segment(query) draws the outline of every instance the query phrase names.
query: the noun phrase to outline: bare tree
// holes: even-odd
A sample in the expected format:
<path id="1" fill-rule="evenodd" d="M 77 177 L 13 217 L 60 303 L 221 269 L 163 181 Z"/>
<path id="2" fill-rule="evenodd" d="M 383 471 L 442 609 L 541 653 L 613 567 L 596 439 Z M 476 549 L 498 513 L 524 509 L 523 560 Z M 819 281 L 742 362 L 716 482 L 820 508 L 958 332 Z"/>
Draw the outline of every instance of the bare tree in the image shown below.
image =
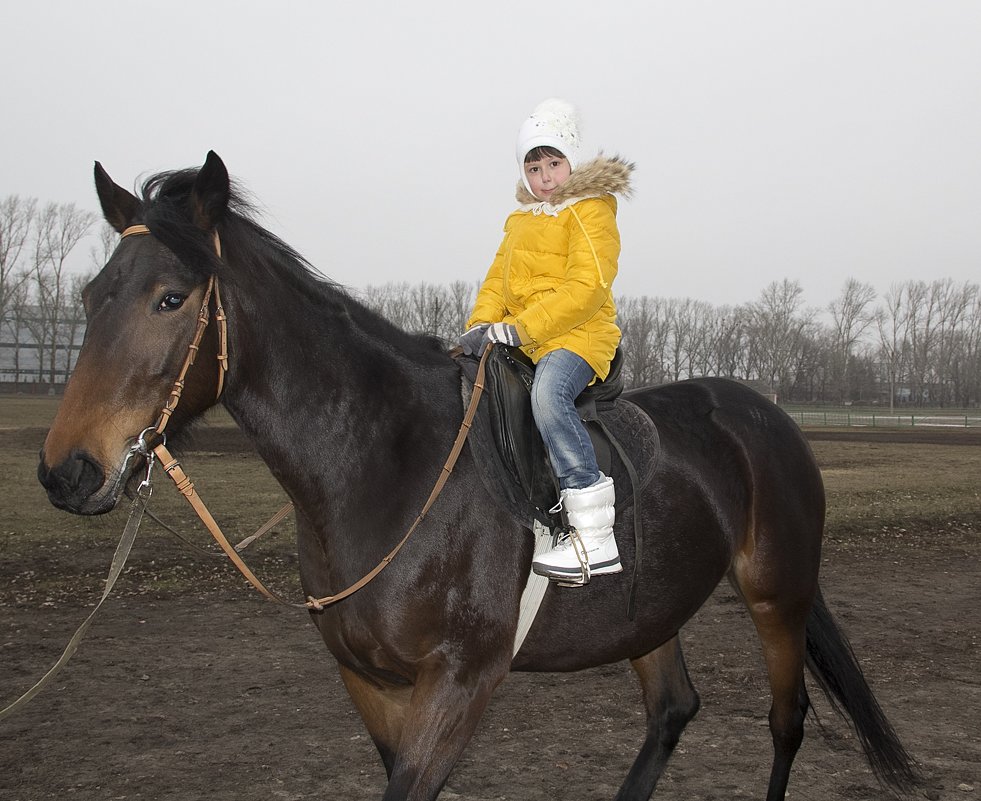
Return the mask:
<path id="1" fill-rule="evenodd" d="M 120 239 L 119 234 L 107 222 L 103 221 L 98 230 L 96 244 L 90 247 L 91 266 L 97 273 L 107 263 Z"/>
<path id="2" fill-rule="evenodd" d="M 971 284 L 972 298 L 970 307 L 965 315 L 965 319 L 957 338 L 954 380 L 955 402 L 962 407 L 981 404 L 981 287 Z"/>
<path id="3" fill-rule="evenodd" d="M 840 402 L 851 400 L 851 390 L 850 377 L 854 350 L 860 338 L 876 319 L 871 306 L 877 294 L 871 285 L 849 278 L 838 297 L 827 306 L 832 318 L 832 325 L 829 358 L 830 377 Z"/>
<path id="4" fill-rule="evenodd" d="M 57 357 L 64 320 L 73 305 L 67 275 L 67 259 L 76 246 L 88 233 L 97 218 L 94 213 L 80 209 L 73 203 L 58 204 L 48 203 L 36 218 L 34 234 L 34 286 L 39 315 L 38 323 L 34 329 L 42 363 L 46 360 L 50 383 L 55 384 L 57 372 Z"/>
<path id="5" fill-rule="evenodd" d="M 710 303 L 687 298 L 676 306 L 675 322 L 676 326 L 675 336 L 680 340 L 680 350 L 683 361 L 683 368 L 678 375 L 691 378 L 710 374 L 710 352 L 712 316 Z"/>
<path id="6" fill-rule="evenodd" d="M 31 311 L 29 302 L 30 290 L 28 282 L 19 282 L 8 295 L 7 309 L 3 320 L 4 324 L 0 329 L 4 343 L 11 347 L 13 352 L 12 367 L 14 382 L 20 382 L 22 375 L 21 352 L 24 341 L 24 335 L 27 331 L 27 324 Z"/>
<path id="7" fill-rule="evenodd" d="M 943 406 L 953 403 L 957 394 L 955 384 L 957 369 L 955 362 L 959 337 L 971 306 L 976 287 L 966 282 L 958 285 L 952 279 L 948 278 L 933 282 L 930 289 L 938 310 L 931 359 L 933 375 L 933 383 L 936 388 L 936 402 Z"/>
<path id="8" fill-rule="evenodd" d="M 81 345 L 80 339 L 85 327 L 85 317 L 82 299 L 82 291 L 93 277 L 93 272 L 80 275 L 71 275 L 65 313 L 62 318 L 61 336 L 59 337 L 65 350 L 65 362 L 66 377 L 70 374 L 74 367 L 73 357 L 80 351 Z"/>
<path id="9" fill-rule="evenodd" d="M 411 309 L 410 300 L 411 288 L 407 282 L 398 283 L 390 282 L 383 285 L 369 285 L 360 294 L 362 300 L 368 307 L 377 312 L 399 328 L 408 329 L 410 324 L 411 316 Z"/>
<path id="10" fill-rule="evenodd" d="M 911 399 L 915 405 L 943 405 L 945 394 L 944 386 L 949 369 L 946 360 L 944 337 L 954 315 L 956 306 L 962 303 L 951 300 L 956 296 L 952 280 L 948 279 L 928 284 L 922 281 L 910 282 L 906 291 L 910 363 L 909 376 Z"/>
<path id="11" fill-rule="evenodd" d="M 878 346 L 876 342 L 869 340 L 863 340 L 853 355 L 851 374 L 851 379 L 853 390 L 859 401 L 870 402 L 877 402 L 883 395 L 881 384 L 881 371 L 878 358 Z"/>
<path id="12" fill-rule="evenodd" d="M 420 333 L 424 333 L 448 339 L 449 335 L 448 314 L 450 306 L 446 290 L 443 286 L 423 282 L 412 287 L 410 293 L 412 314 L 411 323 L 411 330 Z"/>
<path id="13" fill-rule="evenodd" d="M 907 283 L 906 296 L 908 325 L 907 330 L 909 354 L 909 371 L 908 375 L 911 402 L 917 406 L 922 406 L 930 400 L 930 389 L 931 355 L 939 312 L 936 296 L 924 281 L 912 281 Z"/>
<path id="14" fill-rule="evenodd" d="M 710 322 L 711 331 L 710 354 L 712 374 L 732 378 L 749 376 L 746 364 L 747 348 L 746 341 L 747 313 L 744 307 L 721 306 L 713 309 Z"/>
<path id="15" fill-rule="evenodd" d="M 621 345 L 624 355 L 624 378 L 627 386 L 644 386 L 662 383 L 665 379 L 665 353 L 669 330 L 666 300 L 644 296 L 638 298 L 617 298 L 618 323 L 622 333 Z"/>
<path id="16" fill-rule="evenodd" d="M 884 297 L 884 304 L 877 309 L 875 318 L 880 347 L 881 361 L 885 370 L 889 391 L 889 401 L 890 411 L 894 411 L 897 394 L 898 384 L 903 377 L 907 352 L 908 341 L 907 334 L 910 324 L 910 319 L 905 298 L 908 284 L 894 284 Z"/>
<path id="17" fill-rule="evenodd" d="M 817 325 L 801 340 L 792 393 L 786 398 L 801 401 L 827 400 L 829 395 L 829 385 L 831 378 L 831 366 L 834 361 L 831 328 Z"/>
<path id="18" fill-rule="evenodd" d="M 803 356 L 806 337 L 812 330 L 815 319 L 814 312 L 803 309 L 802 289 L 799 282 L 785 279 L 781 282 L 773 282 L 766 287 L 757 301 L 748 305 L 749 369 L 760 379 L 770 384 L 782 398 L 790 396 L 796 377 L 796 370 Z"/>
<path id="19" fill-rule="evenodd" d="M 449 285 L 448 292 L 449 309 L 447 309 L 446 322 L 450 335 L 448 339 L 453 342 L 458 338 L 459 334 L 463 333 L 476 299 L 476 293 L 479 289 L 479 283 L 471 283 L 463 281 L 454 281 Z"/>
<path id="20" fill-rule="evenodd" d="M 5 319 L 10 304 L 17 294 L 20 287 L 29 279 L 30 275 L 22 263 L 22 255 L 30 236 L 36 212 L 37 201 L 33 198 L 21 198 L 16 195 L 9 195 L 0 202 L 0 320 Z"/>
<path id="21" fill-rule="evenodd" d="M 665 352 L 665 365 L 668 381 L 678 381 L 681 377 L 682 365 L 684 361 L 683 349 L 685 340 L 688 335 L 687 329 L 690 321 L 686 306 L 691 304 L 690 299 L 680 300 L 676 298 L 671 298 L 666 301 L 668 328 L 668 335 Z"/>
<path id="22" fill-rule="evenodd" d="M 981 390 L 981 290 L 974 284 L 957 285 L 950 279 L 894 285 L 873 313 L 874 291 L 872 286 L 850 279 L 829 308 L 831 325 L 819 324 L 814 309 L 805 308 L 800 283 L 788 280 L 771 283 L 752 304 L 716 307 L 696 299 L 616 298 L 624 359 L 624 376 L 627 386 L 649 385 L 699 375 L 718 375 L 734 378 L 758 378 L 770 384 L 783 400 L 873 399 L 887 392 L 893 405 L 903 383 L 903 398 L 919 403 L 932 396 L 935 402 L 977 403 Z M 452 342 L 464 328 L 477 287 L 459 281 L 448 286 L 399 283 L 367 288 L 362 295 L 368 305 L 404 329 L 432 333 Z"/>

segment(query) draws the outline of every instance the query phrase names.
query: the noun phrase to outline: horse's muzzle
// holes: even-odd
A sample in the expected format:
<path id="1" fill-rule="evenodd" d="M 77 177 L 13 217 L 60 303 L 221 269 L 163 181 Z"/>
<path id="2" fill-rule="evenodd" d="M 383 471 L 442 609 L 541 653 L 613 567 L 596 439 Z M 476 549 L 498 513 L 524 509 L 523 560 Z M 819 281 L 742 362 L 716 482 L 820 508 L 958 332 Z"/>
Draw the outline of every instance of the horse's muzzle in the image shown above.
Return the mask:
<path id="1" fill-rule="evenodd" d="M 105 480 L 105 473 L 102 467 L 83 451 L 73 451 L 62 463 L 50 468 L 46 466 L 44 454 L 42 450 L 38 470 L 38 479 L 47 492 L 49 500 L 56 508 L 77 514 L 93 515 L 108 512 L 113 508 L 115 499 L 109 499 L 108 503 L 97 501 L 93 503 L 94 497 L 103 487 Z"/>

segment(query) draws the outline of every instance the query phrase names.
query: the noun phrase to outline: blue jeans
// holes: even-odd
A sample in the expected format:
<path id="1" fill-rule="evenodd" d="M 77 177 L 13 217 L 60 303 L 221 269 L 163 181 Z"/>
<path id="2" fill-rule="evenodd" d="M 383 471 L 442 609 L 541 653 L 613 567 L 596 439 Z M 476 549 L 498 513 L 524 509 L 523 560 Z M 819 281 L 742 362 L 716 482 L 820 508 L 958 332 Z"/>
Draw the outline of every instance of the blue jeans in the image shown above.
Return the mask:
<path id="1" fill-rule="evenodd" d="M 543 439 L 561 489 L 582 489 L 596 483 L 600 476 L 592 443 L 575 407 L 575 399 L 596 375 L 585 360 L 569 350 L 557 350 L 547 354 L 538 362 L 531 391 L 531 400 L 534 419 Z"/>

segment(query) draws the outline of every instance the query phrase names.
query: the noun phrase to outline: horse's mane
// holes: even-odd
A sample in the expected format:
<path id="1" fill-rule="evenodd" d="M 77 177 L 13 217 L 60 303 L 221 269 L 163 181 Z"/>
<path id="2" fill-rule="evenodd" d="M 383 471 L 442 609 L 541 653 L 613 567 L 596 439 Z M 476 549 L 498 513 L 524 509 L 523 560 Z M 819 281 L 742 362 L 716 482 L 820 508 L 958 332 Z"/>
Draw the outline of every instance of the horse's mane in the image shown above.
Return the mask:
<path id="1" fill-rule="evenodd" d="M 260 211 L 244 189 L 235 182 L 231 183 L 227 211 L 218 226 L 223 252 L 234 261 L 234 268 L 217 258 L 212 237 L 193 222 L 191 207 L 191 195 L 199 170 L 191 168 L 154 174 L 144 181 L 141 191 L 145 222 L 159 239 L 177 255 L 183 265 L 203 281 L 214 272 L 223 280 L 253 290 L 259 298 L 279 290 L 293 293 L 303 301 L 301 305 L 318 307 L 328 313 L 349 315 L 364 332 L 389 342 L 398 341 L 400 348 L 418 356 L 445 354 L 445 345 L 435 336 L 406 333 L 357 299 L 344 287 L 319 273 L 300 253 L 256 222 Z"/>

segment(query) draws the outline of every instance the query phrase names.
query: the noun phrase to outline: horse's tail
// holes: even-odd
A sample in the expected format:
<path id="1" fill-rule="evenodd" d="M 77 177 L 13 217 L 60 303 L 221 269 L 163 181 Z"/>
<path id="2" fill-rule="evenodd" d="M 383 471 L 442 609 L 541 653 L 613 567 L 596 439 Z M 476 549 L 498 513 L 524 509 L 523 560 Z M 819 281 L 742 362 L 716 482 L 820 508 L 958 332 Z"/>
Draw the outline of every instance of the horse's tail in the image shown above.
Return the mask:
<path id="1" fill-rule="evenodd" d="M 806 665 L 836 712 L 849 718 L 874 773 L 879 781 L 899 792 L 910 793 L 921 780 L 920 773 L 880 706 L 864 676 L 849 642 L 837 624 L 819 590 L 806 626 Z"/>

